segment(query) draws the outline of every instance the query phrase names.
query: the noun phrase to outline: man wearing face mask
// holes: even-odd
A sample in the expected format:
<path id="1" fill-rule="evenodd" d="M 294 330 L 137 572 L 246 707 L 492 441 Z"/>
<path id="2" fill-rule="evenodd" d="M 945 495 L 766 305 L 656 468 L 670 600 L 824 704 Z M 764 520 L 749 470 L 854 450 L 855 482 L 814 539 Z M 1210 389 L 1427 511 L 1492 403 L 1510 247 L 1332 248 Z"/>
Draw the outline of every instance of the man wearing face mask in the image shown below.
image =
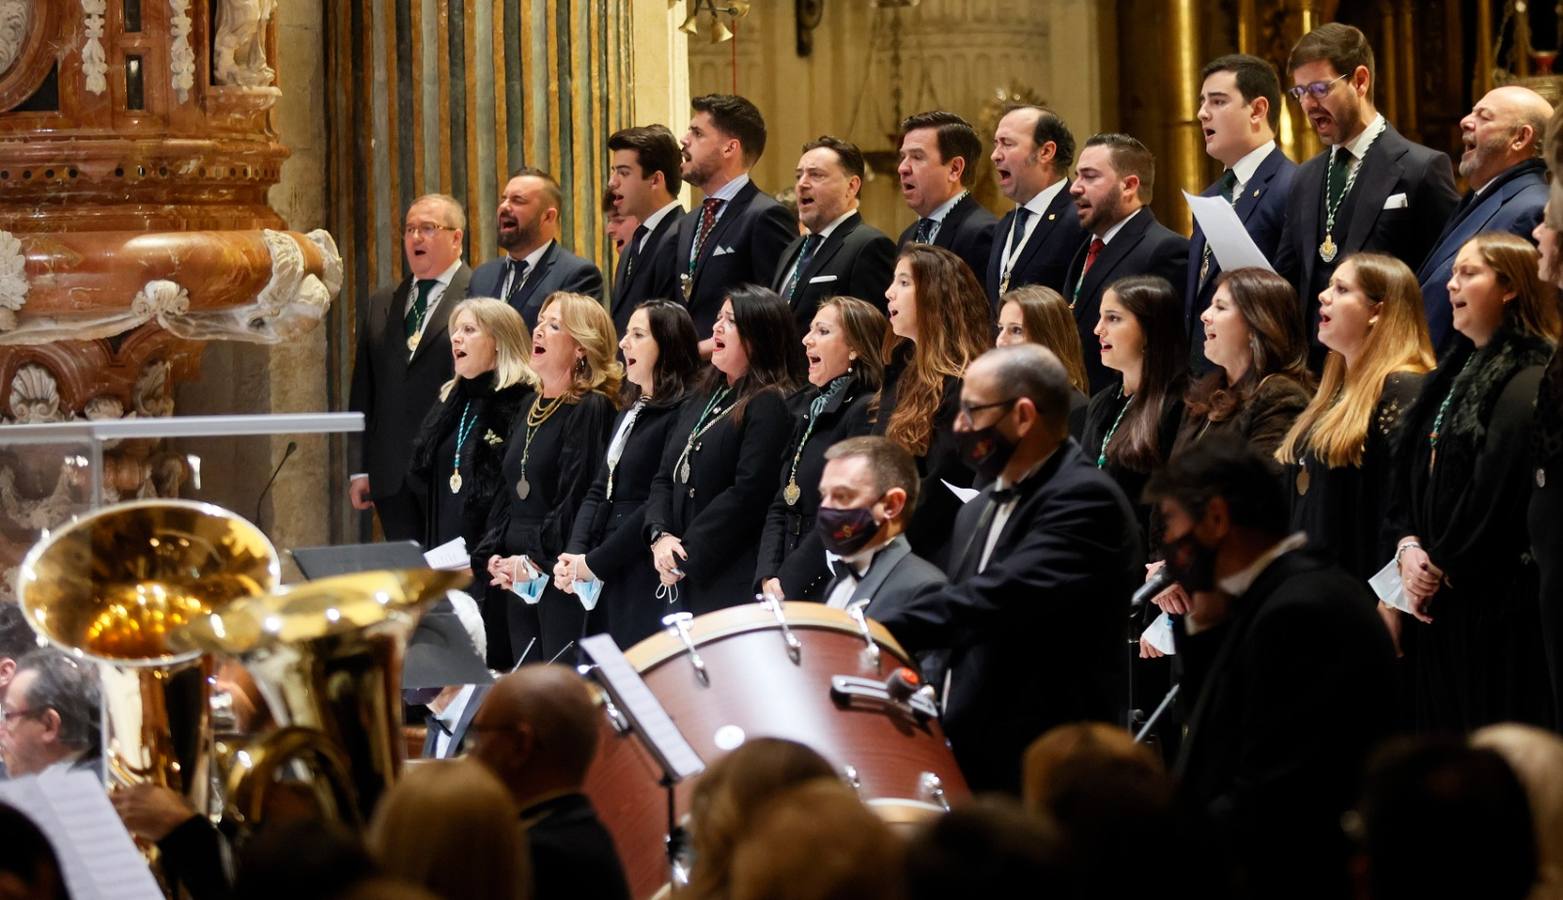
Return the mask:
<path id="1" fill-rule="evenodd" d="M 1217 841 L 1234 848 L 1239 861 L 1277 897 L 1345 897 L 1346 850 L 1338 822 L 1352 803 L 1357 775 L 1369 750 L 1392 725 L 1393 652 L 1387 631 L 1375 615 L 1375 598 L 1362 582 L 1305 549 L 1302 533 L 1289 535 L 1284 490 L 1274 464 L 1238 439 L 1216 436 L 1173 458 L 1146 489 L 1165 523 L 1162 550 L 1168 568 L 1191 596 L 1190 609 L 1175 629 L 1177 656 L 1183 668 L 1179 698 L 1186 728 L 1176 769 L 1184 801 L 1204 816 Z"/>
<path id="2" fill-rule="evenodd" d="M 902 608 L 884 610 L 877 617 L 913 654 L 946 647 L 950 654 L 943 724 L 959 763 L 973 790 L 1019 791 L 1021 754 L 1032 740 L 1055 725 L 1080 721 L 1123 722 L 1129 685 L 1124 623 L 1141 559 L 1139 531 L 1129 504 L 1114 481 L 1087 459 L 1068 431 L 1071 388 L 1066 371 L 1052 352 L 1034 343 L 991 349 L 969 366 L 962 384 L 955 436 L 966 463 L 994 482 L 960 511 L 955 525 L 948 585 L 927 587 Z"/>

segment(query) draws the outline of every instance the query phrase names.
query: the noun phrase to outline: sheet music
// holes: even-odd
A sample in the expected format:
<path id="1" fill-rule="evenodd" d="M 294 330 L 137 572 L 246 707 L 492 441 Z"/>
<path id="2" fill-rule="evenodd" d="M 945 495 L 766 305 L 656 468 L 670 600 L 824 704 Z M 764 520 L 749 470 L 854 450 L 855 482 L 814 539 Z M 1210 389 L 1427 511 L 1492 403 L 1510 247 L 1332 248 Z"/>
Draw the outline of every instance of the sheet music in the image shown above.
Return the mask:
<path id="1" fill-rule="evenodd" d="M 0 800 L 21 810 L 46 834 L 57 856 L 71 896 L 79 900 L 162 900 L 163 896 L 145 861 L 110 803 L 102 785 L 91 773 L 79 771 L 23 777 L 0 783 Z"/>
<path id="2" fill-rule="evenodd" d="M 955 496 L 964 504 L 969 502 L 980 493 L 980 489 L 961 487 L 953 484 L 947 480 L 941 479 L 942 484 Z"/>
<path id="3" fill-rule="evenodd" d="M 1273 272 L 1274 268 L 1238 218 L 1233 205 L 1221 196 L 1203 197 L 1184 191 L 1183 194 L 1208 243 L 1221 270 L 1227 272 L 1246 267 L 1258 267 Z M 1198 261 L 1192 263 L 1197 267 Z"/>
<path id="4" fill-rule="evenodd" d="M 581 646 L 595 661 L 604 684 L 618 707 L 630 720 L 669 775 L 677 782 L 702 772 L 704 764 L 636 670 L 628 661 L 614 640 L 608 634 L 600 634 L 582 639 Z"/>
<path id="5" fill-rule="evenodd" d="M 438 570 L 458 570 L 468 568 L 471 564 L 471 555 L 467 549 L 464 537 L 459 536 L 454 539 L 429 550 L 424 555 L 425 560 L 430 568 Z"/>

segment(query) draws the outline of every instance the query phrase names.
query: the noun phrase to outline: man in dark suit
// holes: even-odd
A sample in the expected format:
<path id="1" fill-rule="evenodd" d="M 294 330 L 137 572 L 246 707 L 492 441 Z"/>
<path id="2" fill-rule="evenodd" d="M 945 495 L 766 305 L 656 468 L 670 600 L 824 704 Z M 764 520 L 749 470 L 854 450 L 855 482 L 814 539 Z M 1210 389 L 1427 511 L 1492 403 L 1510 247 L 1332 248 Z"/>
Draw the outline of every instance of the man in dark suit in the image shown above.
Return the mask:
<path id="1" fill-rule="evenodd" d="M 887 235 L 863 221 L 858 211 L 859 194 L 866 171 L 864 156 L 854 144 L 834 137 L 823 136 L 805 145 L 796 172 L 798 216 L 806 231 L 787 247 L 769 285 L 791 303 L 801 334 L 806 332 L 820 303 L 831 296 L 844 295 L 870 301 L 883 310 L 896 259 L 896 247 Z"/>
<path id="2" fill-rule="evenodd" d="M 1127 134 L 1109 133 L 1091 136 L 1081 153 L 1076 178 L 1071 189 L 1081 225 L 1090 238 L 1078 248 L 1066 274 L 1064 296 L 1070 303 L 1079 331 L 1091 394 L 1112 383 L 1116 375 L 1101 363 L 1095 334 L 1102 295 L 1111 283 L 1129 275 L 1156 275 L 1175 286 L 1184 284 L 1188 259 L 1188 241 L 1159 223 L 1148 206 L 1153 194 L 1155 158 L 1144 144 Z"/>
<path id="3" fill-rule="evenodd" d="M 982 151 L 981 141 L 973 127 L 961 117 L 948 111 L 932 111 L 908 116 L 901 124 L 900 162 L 897 170 L 903 197 L 919 220 L 900 234 L 898 249 L 910 242 L 928 243 L 948 249 L 966 262 L 979 282 L 985 274 L 998 222 L 969 192 Z"/>
<path id="4" fill-rule="evenodd" d="M 349 458 L 358 467 L 350 482 L 350 499 L 355 510 L 375 509 L 386 540 L 423 540 L 425 519 L 417 495 L 404 485 L 411 444 L 441 385 L 453 377 L 447 325 L 454 306 L 467 297 L 472 271 L 460 260 L 465 217 L 459 202 L 447 195 L 431 194 L 416 199 L 406 214 L 404 242 L 409 274 L 397 287 L 378 290 L 358 307 L 357 342 L 348 409 L 365 415 L 365 431 L 349 440 Z"/>
<path id="5" fill-rule="evenodd" d="M 973 790 L 1019 791 L 1021 755 L 1032 740 L 1057 724 L 1087 720 L 1121 722 L 1126 711 L 1129 661 L 1124 640 L 1130 594 L 1143 575 L 1139 532 L 1130 506 L 1115 482 L 1086 457 L 1067 431 L 1071 389 L 1066 371 L 1053 352 L 1032 343 L 992 349 L 967 367 L 955 430 L 965 461 L 994 482 L 959 512 L 954 532 L 961 544 L 952 555 L 949 585 L 927 588 L 901 608 L 881 611 L 879 619 L 911 652 L 948 648 L 950 677 L 944 705 L 944 726 L 959 764 Z"/>
<path id="6" fill-rule="evenodd" d="M 1168 569 L 1190 596 L 1189 610 L 1174 631 L 1177 654 L 1182 666 L 1179 697 L 1186 727 L 1176 768 L 1183 800 L 1207 821 L 1220 845 L 1229 847 L 1268 897 L 1345 897 L 1345 845 L 1339 824 L 1352 799 L 1365 756 L 1392 725 L 1393 648 L 1371 591 L 1336 565 L 1303 549 L 1303 534 L 1288 535 L 1287 503 L 1276 466 L 1239 439 L 1214 436 L 1172 460 L 1149 486 L 1166 528 L 1162 546 Z"/>
<path id="7" fill-rule="evenodd" d="M 676 266 L 677 230 L 685 212 L 676 197 L 682 187 L 680 148 L 670 130 L 661 125 L 625 128 L 611 135 L 607 144 L 612 155 L 608 190 L 613 194 L 616 211 L 640 222 L 621 251 L 609 307 L 618 333 L 622 336 L 634 309 L 643 301 L 654 298 L 671 299 L 679 296 Z"/>
<path id="8" fill-rule="evenodd" d="M 473 273 L 470 290 L 472 296 L 501 298 L 522 314 L 529 331 L 535 328 L 537 317 L 546 298 L 556 291 L 579 293 L 601 300 L 603 296 L 603 277 L 595 264 L 564 249 L 558 242 L 560 212 L 564 201 L 559 184 L 551 175 L 539 169 L 527 167 L 517 171 L 507 183 L 498 205 L 498 243 L 505 254 L 478 267 Z"/>
<path id="9" fill-rule="evenodd" d="M 469 684 L 446 687 L 428 703 L 427 729 L 421 759 L 447 759 L 462 755 L 468 731 L 491 686 Z"/>
<path id="10" fill-rule="evenodd" d="M 1303 36 L 1292 50 L 1287 67 L 1295 85 L 1290 89 L 1328 150 L 1301 165 L 1295 179 L 1274 267 L 1297 288 L 1306 318 L 1315 369 L 1322 364 L 1324 349 L 1317 341 L 1318 298 L 1340 260 L 1360 250 L 1391 254 L 1414 269 L 1426 257 L 1458 202 L 1449 156 L 1405 139 L 1377 112 L 1372 98 L 1375 79 L 1373 52 L 1364 34 L 1351 26 L 1330 22 Z"/>
<path id="11" fill-rule="evenodd" d="M 1490 90 L 1461 121 L 1464 149 L 1458 167 L 1470 188 L 1417 272 L 1434 349 L 1442 352 L 1453 330 L 1448 286 L 1454 260 L 1461 246 L 1480 232 L 1505 231 L 1533 241 L 1532 232 L 1542 218 L 1548 195 L 1544 164 L 1539 156 L 1552 106 L 1536 92 L 1516 84 Z"/>
<path id="12" fill-rule="evenodd" d="M 1290 191 L 1297 167 L 1277 146 L 1274 129 L 1280 113 L 1281 96 L 1278 76 L 1270 63 L 1254 56 L 1235 54 L 1215 58 L 1203 69 L 1199 113 L 1207 154 L 1223 164 L 1223 175 L 1203 192 L 1203 196 L 1221 196 L 1230 203 L 1249 236 L 1266 257 L 1274 261 L 1283 230 Z M 1190 336 L 1190 366 L 1197 372 L 1209 371 L 1211 364 L 1203 355 L 1203 328 L 1195 326 L 1213 296 L 1220 267 L 1197 221 L 1190 242 L 1187 275 L 1183 288 L 1185 333 Z"/>
<path id="13" fill-rule="evenodd" d="M 743 96 L 710 94 L 692 99 L 694 113 L 682 142 L 683 178 L 706 195 L 700 207 L 678 223 L 675 275 L 701 341 L 701 356 L 708 359 L 713 348 L 711 331 L 722 304 L 731 288 L 746 283 L 767 284 L 787 247 L 797 236 L 796 220 L 785 208 L 751 181 L 748 173 L 764 152 L 767 127 L 758 109 Z"/>
<path id="14" fill-rule="evenodd" d="M 469 728 L 468 747 L 470 755 L 493 771 L 510 791 L 520 809 L 532 863 L 534 897 L 573 897 L 629 900 L 629 889 L 622 864 L 612 838 L 581 789 L 599 743 L 600 714 L 578 673 L 562 664 L 527 665 L 500 678 L 488 693 Z"/>
<path id="15" fill-rule="evenodd" d="M 1064 123 L 1053 111 L 1035 106 L 1017 106 L 1005 113 L 996 127 L 992 156 L 1000 191 L 1018 205 L 998 223 L 985 273 L 985 286 L 997 318 L 1003 293 L 1026 284 L 1039 284 L 1062 292 L 1069 263 L 1086 238 L 1075 211 L 1066 174 L 1074 161 L 1075 139 Z"/>

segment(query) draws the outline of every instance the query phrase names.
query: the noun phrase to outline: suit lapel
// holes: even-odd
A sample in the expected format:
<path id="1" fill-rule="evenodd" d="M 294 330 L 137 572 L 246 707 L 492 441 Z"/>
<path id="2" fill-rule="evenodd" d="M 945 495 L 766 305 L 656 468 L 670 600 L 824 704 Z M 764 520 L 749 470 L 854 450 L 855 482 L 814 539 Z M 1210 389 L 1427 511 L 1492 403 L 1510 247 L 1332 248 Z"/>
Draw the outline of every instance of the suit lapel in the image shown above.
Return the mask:
<path id="1" fill-rule="evenodd" d="M 1234 209 L 1240 221 L 1245 223 L 1259 207 L 1263 194 L 1268 188 L 1268 183 L 1280 169 L 1283 155 L 1278 145 L 1261 162 L 1250 181 L 1243 186 L 1243 193 L 1234 205 Z"/>
<path id="2" fill-rule="evenodd" d="M 1323 179 L 1328 167 L 1328 150 L 1303 165 L 1293 183 L 1293 190 L 1296 200 L 1292 207 L 1297 213 L 1294 233 L 1302 236 L 1302 247 L 1298 251 L 1301 270 L 1301 283 L 1305 288 L 1312 283 L 1313 271 L 1318 261 L 1317 250 L 1322 238 L 1321 208 L 1322 204 Z"/>
<path id="3" fill-rule="evenodd" d="M 1065 179 L 1064 186 L 1045 210 L 1022 249 L 1012 268 L 1012 272 L 1021 270 L 1029 265 L 1047 243 L 1054 228 L 1059 227 L 1058 216 L 1071 214 L 1072 199 L 1069 193 L 1070 182 Z M 999 260 L 1002 268 L 1002 256 L 1008 251 L 1009 227 L 1007 223 L 1014 219 L 1016 212 L 1012 210 L 1006 218 L 1006 224 L 1002 226 L 995 239 L 1006 241 Z"/>
<path id="4" fill-rule="evenodd" d="M 1103 247 L 1094 263 L 1084 277 L 1081 296 L 1093 296 L 1098 289 L 1107 282 L 1114 268 L 1128 256 L 1143 238 L 1146 231 L 1155 220 L 1149 207 L 1144 207 Z"/>
<path id="5" fill-rule="evenodd" d="M 855 588 L 852 594 L 851 601 L 873 598 L 897 564 L 911 552 L 909 544 L 903 539 L 896 539 L 875 555 L 868 571 Z"/>
<path id="6" fill-rule="evenodd" d="M 744 185 L 733 199 L 727 202 L 719 211 L 719 216 L 701 249 L 700 257 L 691 286 L 691 293 L 705 268 L 705 264 L 715 252 L 724 236 L 735 227 L 734 223 L 740 218 L 758 190 L 752 180 Z M 700 213 L 696 213 L 696 226 L 698 231 Z M 693 231 L 689 247 L 693 246 Z"/>
<path id="7" fill-rule="evenodd" d="M 1424 281 L 1440 268 L 1444 263 L 1453 259 L 1465 242 L 1484 230 L 1487 224 L 1494 218 L 1509 199 L 1525 187 L 1521 179 L 1515 179 L 1495 190 L 1482 200 L 1461 219 L 1445 232 L 1417 274 L 1419 283 Z"/>
<path id="8" fill-rule="evenodd" d="M 560 250 L 560 244 L 555 240 L 550 245 L 538 262 L 535 271 L 529 273 L 517 299 L 518 312 L 529 308 L 548 274 Z"/>
<path id="9" fill-rule="evenodd" d="M 449 318 L 454 307 L 466 298 L 472 271 L 466 264 L 461 264 L 445 289 L 436 305 L 428 314 L 430 318 L 425 327 L 417 348 L 411 356 L 409 364 L 416 361 L 426 354 L 426 348 L 435 342 L 447 332 Z"/>
<path id="10" fill-rule="evenodd" d="M 807 268 L 799 277 L 800 288 L 808 283 L 808 279 L 819 273 L 840 250 L 844 245 L 848 236 L 858 227 L 862 220 L 860 215 L 855 214 L 842 222 L 825 240 L 811 259 Z"/>
<path id="11" fill-rule="evenodd" d="M 968 192 L 945 216 L 941 222 L 933 244 L 947 249 L 951 249 L 959 230 L 960 225 L 966 217 L 970 215 L 976 203 L 975 198 Z"/>
<path id="12" fill-rule="evenodd" d="M 465 734 L 469 727 L 490 688 L 490 685 L 476 685 L 473 690 L 460 716 L 452 731 L 450 746 L 453 750 L 462 746 Z"/>
<path id="13" fill-rule="evenodd" d="M 784 287 L 788 276 L 792 269 L 794 262 L 801 250 L 805 237 L 801 235 L 788 245 L 782 256 L 782 261 L 772 279 L 771 289 L 779 294 Z"/>
<path id="14" fill-rule="evenodd" d="M 1364 245 L 1385 203 L 1400 180 L 1402 172 L 1400 161 L 1405 152 L 1405 141 L 1388 125 L 1361 162 L 1361 169 L 1351 192 L 1357 195 L 1344 201 L 1353 204 L 1348 230 L 1341 247 L 1342 255 L 1356 252 Z"/>

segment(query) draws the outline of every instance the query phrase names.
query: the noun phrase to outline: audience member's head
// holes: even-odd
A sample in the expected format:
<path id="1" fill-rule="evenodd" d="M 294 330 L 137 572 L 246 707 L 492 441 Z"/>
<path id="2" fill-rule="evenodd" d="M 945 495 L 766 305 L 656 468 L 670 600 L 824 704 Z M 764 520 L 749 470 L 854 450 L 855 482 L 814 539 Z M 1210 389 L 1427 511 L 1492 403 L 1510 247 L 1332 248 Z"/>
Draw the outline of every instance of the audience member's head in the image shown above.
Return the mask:
<path id="1" fill-rule="evenodd" d="M 101 741 L 100 690 L 97 675 L 93 667 L 52 646 L 30 651 L 17 660 L 14 674 L 3 696 L 4 729 L 0 731 L 0 753 L 11 776 L 35 774 L 59 764 L 86 766 L 98 759 Z"/>
<path id="2" fill-rule="evenodd" d="M 709 767 L 695 786 L 690 801 L 691 840 L 695 859 L 690 875 L 689 891 L 695 897 L 724 897 L 729 887 L 734 850 L 740 839 L 748 832 L 759 809 L 787 789 L 812 780 L 839 778 L 831 764 L 811 748 L 797 742 L 774 738 L 756 738 L 748 741 Z"/>
<path id="3" fill-rule="evenodd" d="M 69 895 L 58 858 L 48 838 L 36 824 L 21 811 L 4 803 L 0 803 L 0 847 L 5 849 L 0 854 L 0 898 L 25 898 L 29 900 L 68 900 Z"/>
<path id="4" fill-rule="evenodd" d="M 993 796 L 965 804 L 936 819 L 911 839 L 905 853 L 905 880 L 908 900 L 946 900 L 953 897 L 1062 896 L 1068 885 L 1055 830 L 1047 820 L 1028 814 L 1013 800 Z"/>
<path id="5" fill-rule="evenodd" d="M 1490 726 L 1477 731 L 1471 739 L 1476 747 L 1490 748 L 1503 757 L 1520 781 L 1529 801 L 1538 852 L 1538 878 L 1529 900 L 1560 900 L 1563 896 L 1563 739 L 1556 734 L 1533 726 L 1510 723 Z"/>
<path id="6" fill-rule="evenodd" d="M 467 753 L 490 768 L 503 782 L 520 808 L 524 809 L 546 794 L 579 791 L 595 754 L 601 718 L 579 674 L 562 665 L 528 665 L 511 672 L 495 682 L 469 726 L 466 743 Z"/>
<path id="7" fill-rule="evenodd" d="M 1523 787 L 1501 755 L 1492 749 L 1471 747 L 1455 739 L 1403 739 L 1387 745 L 1370 761 L 1355 822 L 1349 830 L 1358 831 L 1363 857 L 1357 871 L 1373 900 L 1424 900 L 1431 897 L 1481 897 L 1485 900 L 1520 900 L 1528 894 L 1537 876 L 1536 846 L 1529 807 Z"/>
<path id="8" fill-rule="evenodd" d="M 314 818 L 292 820 L 265 825 L 242 845 L 238 856 L 235 883 L 235 900 L 332 900 L 380 873 L 359 837 L 337 823 Z"/>
<path id="9" fill-rule="evenodd" d="M 515 802 L 503 784 L 487 768 L 473 760 L 434 760 L 410 766 L 378 805 L 368 836 L 369 845 L 384 872 L 423 886 L 445 900 L 519 900 L 529 895 L 529 858 L 520 851 L 525 836 Z"/>
<path id="10" fill-rule="evenodd" d="M 900 878 L 902 845 L 886 824 L 860 801 L 855 792 L 835 777 L 815 779 L 782 792 L 757 811 L 735 845 L 732 856 L 729 898 L 733 900 L 901 900 L 903 894 Z"/>

